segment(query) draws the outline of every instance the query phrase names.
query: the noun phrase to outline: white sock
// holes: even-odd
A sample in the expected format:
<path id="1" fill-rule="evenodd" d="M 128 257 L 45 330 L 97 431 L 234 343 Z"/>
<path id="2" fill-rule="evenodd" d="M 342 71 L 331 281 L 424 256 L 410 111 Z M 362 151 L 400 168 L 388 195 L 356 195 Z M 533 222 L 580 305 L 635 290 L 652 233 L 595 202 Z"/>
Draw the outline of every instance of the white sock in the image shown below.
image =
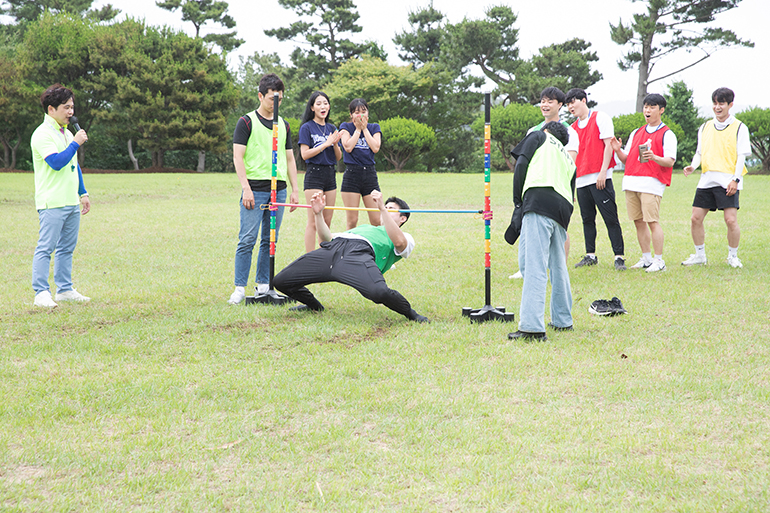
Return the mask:
<path id="1" fill-rule="evenodd" d="M 648 263 L 652 262 L 652 253 L 650 252 L 646 253 L 643 253 L 643 255 L 642 257 L 645 262 Z"/>
<path id="2" fill-rule="evenodd" d="M 737 257 L 738 248 L 733 248 L 728 246 L 728 256 L 731 257 Z"/>
<path id="3" fill-rule="evenodd" d="M 234 292 L 241 292 L 239 293 L 245 294 L 245 288 L 246 287 L 236 286 Z"/>
<path id="4" fill-rule="evenodd" d="M 695 245 L 695 251 L 696 256 L 705 256 L 705 242 L 704 244 L 699 246 L 697 245 Z"/>
<path id="5" fill-rule="evenodd" d="M 656 261 L 657 260 L 663 261 L 662 253 L 661 255 L 657 255 L 657 253 L 654 257 Z"/>

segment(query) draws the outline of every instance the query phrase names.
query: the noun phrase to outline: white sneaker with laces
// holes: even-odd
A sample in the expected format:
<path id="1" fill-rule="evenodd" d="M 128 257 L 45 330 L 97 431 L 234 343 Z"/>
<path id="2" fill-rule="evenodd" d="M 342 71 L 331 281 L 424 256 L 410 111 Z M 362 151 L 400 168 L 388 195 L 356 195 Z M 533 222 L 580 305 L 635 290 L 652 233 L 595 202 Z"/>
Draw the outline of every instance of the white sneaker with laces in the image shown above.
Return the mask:
<path id="1" fill-rule="evenodd" d="M 51 308 L 55 308 L 59 305 L 53 301 L 50 291 L 42 291 L 35 296 L 34 302 L 34 306 L 40 307 Z"/>
<path id="2" fill-rule="evenodd" d="M 664 261 L 661 259 L 654 259 L 652 263 L 646 270 L 647 273 L 663 271 L 667 270 Z"/>
<path id="3" fill-rule="evenodd" d="M 86 302 L 90 301 L 90 297 L 84 296 L 74 289 L 73 289 L 61 293 L 57 291 L 56 296 L 56 301 L 65 301 Z"/>
<path id="4" fill-rule="evenodd" d="M 740 260 L 737 256 L 731 257 L 733 256 L 728 256 L 727 261 L 730 266 L 734 268 L 742 268 L 743 266 Z"/>
<path id="5" fill-rule="evenodd" d="M 256 290 L 258 295 L 259 294 L 266 294 L 269 290 L 269 284 L 257 284 Z"/>
<path id="6" fill-rule="evenodd" d="M 523 279 L 523 276 L 520 270 L 514 274 L 509 276 L 509 279 Z"/>
<path id="7" fill-rule="evenodd" d="M 630 267 L 632 269 L 645 269 L 649 268 L 652 264 L 652 262 L 649 262 L 645 261 L 642 257 L 637 263 Z"/>
<path id="8" fill-rule="evenodd" d="M 688 266 L 697 265 L 707 265 L 707 258 L 705 254 L 701 255 L 695 254 L 691 254 L 686 260 L 682 262 L 682 265 Z"/>
<path id="9" fill-rule="evenodd" d="M 228 303 L 233 305 L 241 303 L 245 298 L 245 287 L 235 287 L 234 291 L 229 298 Z"/>

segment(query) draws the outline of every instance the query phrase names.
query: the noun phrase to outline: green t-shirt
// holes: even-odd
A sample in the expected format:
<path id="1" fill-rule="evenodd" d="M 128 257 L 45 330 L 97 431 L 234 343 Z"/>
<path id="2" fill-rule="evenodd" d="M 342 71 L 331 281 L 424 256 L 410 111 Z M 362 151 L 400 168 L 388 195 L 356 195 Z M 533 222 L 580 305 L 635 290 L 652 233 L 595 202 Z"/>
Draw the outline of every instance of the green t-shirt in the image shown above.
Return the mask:
<path id="1" fill-rule="evenodd" d="M 393 264 L 401 259 L 401 256 L 396 255 L 395 251 L 395 247 L 384 226 L 374 226 L 366 225 L 360 225 L 346 232 L 351 233 L 364 237 L 372 245 L 375 255 L 375 261 L 379 269 L 383 274 L 392 267 Z"/>
<path id="2" fill-rule="evenodd" d="M 35 179 L 35 197 L 36 209 L 40 210 L 79 205 L 80 201 L 78 193 L 79 179 L 77 169 L 77 154 L 74 155 L 71 161 L 58 171 L 54 170 L 45 162 L 45 158 L 53 154 L 60 153 L 66 149 L 75 138 L 69 131 L 62 127 L 49 115 L 45 115 L 44 121 L 33 133 L 31 139 L 32 156 Z"/>

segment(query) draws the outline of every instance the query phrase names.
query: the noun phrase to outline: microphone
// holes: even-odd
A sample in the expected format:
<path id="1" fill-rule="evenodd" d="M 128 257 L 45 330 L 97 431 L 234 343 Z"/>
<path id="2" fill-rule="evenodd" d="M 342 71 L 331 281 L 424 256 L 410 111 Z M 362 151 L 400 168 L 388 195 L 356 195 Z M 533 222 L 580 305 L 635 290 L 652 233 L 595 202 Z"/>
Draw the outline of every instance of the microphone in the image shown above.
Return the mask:
<path id="1" fill-rule="evenodd" d="M 78 119 L 76 116 L 72 116 L 70 119 L 70 124 L 74 127 L 76 132 L 80 131 L 81 129 L 80 125 L 79 127 Z"/>

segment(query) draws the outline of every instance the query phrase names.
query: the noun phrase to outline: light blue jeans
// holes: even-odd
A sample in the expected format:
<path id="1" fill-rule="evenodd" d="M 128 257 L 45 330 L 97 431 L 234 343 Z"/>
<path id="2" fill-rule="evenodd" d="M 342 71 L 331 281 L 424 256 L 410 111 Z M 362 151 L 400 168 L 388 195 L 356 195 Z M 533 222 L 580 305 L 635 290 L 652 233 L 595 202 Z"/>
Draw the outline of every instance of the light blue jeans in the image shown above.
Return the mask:
<path id="1" fill-rule="evenodd" d="M 243 205 L 242 196 L 240 202 L 240 221 L 239 242 L 237 246 L 235 257 L 235 286 L 247 287 L 249 276 L 253 251 L 261 227 L 261 236 L 260 240 L 256 273 L 256 284 L 268 284 L 270 264 L 269 259 L 270 235 L 270 210 L 261 210 L 259 206 L 270 202 L 270 192 L 254 192 L 255 207 L 249 211 Z M 278 207 L 276 214 L 276 244 L 278 240 L 278 233 L 283 215 L 284 207 Z M 286 199 L 286 189 L 276 192 L 276 201 L 283 204 Z"/>
<path id="2" fill-rule="evenodd" d="M 81 214 L 79 205 L 38 210 L 40 227 L 39 232 L 39 238 L 33 259 L 32 278 L 32 285 L 36 295 L 41 292 L 50 290 L 48 278 L 49 279 L 51 254 L 55 251 L 54 264 L 54 280 L 59 293 L 72 290 L 72 265 L 73 253 L 77 244 Z"/>
<path id="3" fill-rule="evenodd" d="M 545 332 L 545 323 L 544 318 L 547 282 L 549 269 L 552 288 L 551 297 L 551 322 L 557 327 L 565 327 L 572 326 L 572 297 L 569 276 L 566 263 L 564 246 L 566 239 L 566 230 L 554 220 L 530 211 L 524 215 L 519 243 L 519 266 L 524 278 L 521 298 L 519 330 L 527 332 Z"/>

